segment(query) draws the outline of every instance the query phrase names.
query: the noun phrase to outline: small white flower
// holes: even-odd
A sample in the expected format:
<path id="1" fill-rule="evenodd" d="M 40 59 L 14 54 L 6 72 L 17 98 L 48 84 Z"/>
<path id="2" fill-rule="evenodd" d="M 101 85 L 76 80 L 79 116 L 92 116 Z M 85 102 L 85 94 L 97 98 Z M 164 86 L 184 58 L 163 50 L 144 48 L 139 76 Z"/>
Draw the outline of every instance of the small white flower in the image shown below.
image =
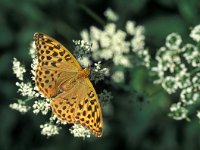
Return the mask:
<path id="1" fill-rule="evenodd" d="M 138 25 L 137 27 L 136 25 L 135 32 L 135 36 L 140 36 L 144 35 L 145 30 L 144 26 Z"/>
<path id="2" fill-rule="evenodd" d="M 111 77 L 113 81 L 117 83 L 121 83 L 124 82 L 124 72 L 122 71 L 115 71 L 112 76 L 113 77 Z"/>
<path id="3" fill-rule="evenodd" d="M 199 60 L 200 56 L 200 53 L 198 49 L 199 48 L 191 44 L 186 44 L 182 49 L 182 50 L 184 53 L 183 55 L 187 62 L 193 66 L 194 67 L 200 67 L 200 58 Z"/>
<path id="4" fill-rule="evenodd" d="M 185 64 L 179 64 L 181 65 L 177 65 L 175 68 L 175 72 L 174 70 L 175 75 L 174 75 L 176 82 L 177 86 L 181 89 L 187 87 L 191 85 L 191 75 L 187 70 L 187 66 L 186 68 Z"/>
<path id="5" fill-rule="evenodd" d="M 178 103 L 172 104 L 170 108 L 170 111 L 169 116 L 176 120 L 179 120 L 188 119 L 187 114 L 188 116 L 188 111 L 185 107 L 181 106 L 181 104 L 179 101 Z"/>
<path id="6" fill-rule="evenodd" d="M 144 44 L 145 46 L 144 42 L 145 38 L 142 34 L 142 36 L 135 36 L 131 41 L 132 51 L 137 53 L 138 52 L 143 52 L 140 50 L 144 49 Z"/>
<path id="7" fill-rule="evenodd" d="M 99 40 L 101 35 L 101 30 L 94 26 L 91 26 L 90 29 L 90 35 L 91 37 L 89 38 L 95 41 Z M 88 42 L 89 42 L 89 41 L 88 40 Z"/>
<path id="8" fill-rule="evenodd" d="M 97 73 L 101 68 L 101 61 L 99 61 L 93 65 L 96 67 L 94 69 Z"/>
<path id="9" fill-rule="evenodd" d="M 32 61 L 31 66 L 32 70 L 31 68 L 32 77 L 31 77 L 34 82 L 35 82 L 36 74 L 36 70 L 38 63 L 38 59 L 37 58 L 33 58 Z"/>
<path id="10" fill-rule="evenodd" d="M 150 60 L 151 58 L 147 49 L 144 49 L 140 56 L 142 58 L 143 58 L 144 63 L 143 63 L 148 69 L 150 66 Z"/>
<path id="11" fill-rule="evenodd" d="M 194 77 L 193 75 L 192 81 L 193 85 L 195 85 L 199 90 L 200 88 L 200 73 L 196 73 Z"/>
<path id="12" fill-rule="evenodd" d="M 103 80 L 105 75 L 108 75 L 109 71 L 108 68 L 102 68 L 101 65 L 101 61 L 99 61 L 99 62 L 94 64 L 95 67 L 91 70 L 91 74 L 90 79 L 94 81 L 96 82 L 94 83 L 96 83 L 101 80 Z"/>
<path id="13" fill-rule="evenodd" d="M 135 22 L 131 21 L 127 21 L 126 24 L 126 30 L 128 34 L 133 35 L 135 34 Z"/>
<path id="14" fill-rule="evenodd" d="M 84 57 L 89 57 L 90 56 L 92 44 L 84 41 L 82 40 L 73 40 L 73 42 L 75 45 L 74 54 L 76 57 L 77 58 L 82 59 Z"/>
<path id="15" fill-rule="evenodd" d="M 32 86 L 30 82 L 27 83 L 21 82 L 22 83 L 16 82 L 16 86 L 18 87 L 18 92 L 23 96 L 27 96 L 31 97 L 35 96 L 36 92 L 35 92 L 33 87 Z"/>
<path id="16" fill-rule="evenodd" d="M 108 60 L 112 58 L 113 56 L 113 51 L 112 50 L 108 48 L 109 49 L 102 49 L 100 54 L 99 55 L 100 57 L 106 60 Z"/>
<path id="17" fill-rule="evenodd" d="M 107 18 L 109 20 L 113 21 L 117 21 L 118 19 L 118 18 L 117 14 L 114 13 L 112 9 L 108 8 L 104 13 L 104 14 Z"/>
<path id="18" fill-rule="evenodd" d="M 74 124 L 69 130 L 72 135 L 73 133 L 74 137 L 75 137 L 90 138 L 91 134 L 90 130 L 86 128 L 79 124 Z"/>
<path id="19" fill-rule="evenodd" d="M 43 125 L 40 125 L 40 127 L 42 130 L 41 129 L 41 134 L 46 136 L 49 137 L 59 134 L 59 132 L 60 128 L 57 126 L 50 123 L 47 123 Z"/>
<path id="20" fill-rule="evenodd" d="M 188 87 L 182 90 L 180 96 L 181 100 L 184 104 L 189 105 L 193 104 L 200 98 L 199 89 L 194 85 L 189 87 Z"/>
<path id="21" fill-rule="evenodd" d="M 178 53 L 176 51 L 169 49 L 165 47 L 161 47 L 158 51 L 156 55 L 156 60 L 159 62 L 157 63 L 161 65 L 163 69 L 161 69 L 165 71 L 169 70 L 172 73 L 174 73 L 175 70 L 180 63 L 181 65 L 181 59 L 179 54 L 178 56 Z"/>
<path id="22" fill-rule="evenodd" d="M 35 101 L 32 107 L 33 107 L 33 113 L 38 114 L 40 112 L 44 115 L 46 115 L 50 109 L 50 105 L 49 101 L 45 100 L 37 100 L 39 101 Z"/>
<path id="23" fill-rule="evenodd" d="M 196 25 L 198 26 L 195 26 L 192 30 L 190 34 L 190 36 L 194 41 L 199 42 L 200 40 L 200 25 Z"/>
<path id="24" fill-rule="evenodd" d="M 29 51 L 29 55 L 30 55 L 32 59 L 36 58 L 37 55 L 36 54 L 37 49 L 36 48 L 35 42 L 33 42 L 35 41 L 31 42 Z"/>
<path id="25" fill-rule="evenodd" d="M 108 48 L 111 44 L 111 40 L 107 33 L 106 32 L 102 32 L 100 36 L 100 41 L 99 39 L 100 45 L 102 48 Z"/>
<path id="26" fill-rule="evenodd" d="M 197 111 L 197 116 L 200 120 L 200 111 Z"/>
<path id="27" fill-rule="evenodd" d="M 117 66 L 117 65 L 121 65 L 125 67 L 132 67 L 132 65 L 129 60 L 127 56 L 121 55 L 115 55 L 113 59 L 114 64 Z"/>
<path id="28" fill-rule="evenodd" d="M 90 41 L 89 34 L 87 30 L 82 30 L 80 33 L 81 37 L 84 41 L 89 42 Z"/>
<path id="29" fill-rule="evenodd" d="M 83 57 L 80 59 L 79 57 L 78 60 L 82 67 L 87 67 L 91 66 L 92 63 L 88 57 Z"/>
<path id="30" fill-rule="evenodd" d="M 166 76 L 168 77 L 165 77 L 162 83 L 162 87 L 170 94 L 175 93 L 178 88 L 178 85 L 176 83 L 176 78 L 175 78 L 171 76 Z"/>
<path id="31" fill-rule="evenodd" d="M 18 103 L 14 103 L 9 105 L 9 107 L 22 113 L 23 114 L 29 111 L 30 109 L 30 107 L 25 104 L 26 103 L 21 100 L 18 100 Z"/>
<path id="32" fill-rule="evenodd" d="M 109 35 L 107 36 L 113 36 L 115 34 L 116 30 L 116 25 L 114 23 L 110 23 L 106 25 L 105 28 L 105 33 Z"/>
<path id="33" fill-rule="evenodd" d="M 171 49 L 174 50 L 178 49 L 181 43 L 182 43 L 182 39 L 181 36 L 176 33 L 172 33 L 168 35 L 166 39 L 166 46 Z"/>
<path id="34" fill-rule="evenodd" d="M 15 58 L 13 58 L 13 67 L 12 68 L 14 73 L 19 80 L 23 80 L 24 73 L 26 72 L 25 67 L 20 64 L 22 63 Z"/>

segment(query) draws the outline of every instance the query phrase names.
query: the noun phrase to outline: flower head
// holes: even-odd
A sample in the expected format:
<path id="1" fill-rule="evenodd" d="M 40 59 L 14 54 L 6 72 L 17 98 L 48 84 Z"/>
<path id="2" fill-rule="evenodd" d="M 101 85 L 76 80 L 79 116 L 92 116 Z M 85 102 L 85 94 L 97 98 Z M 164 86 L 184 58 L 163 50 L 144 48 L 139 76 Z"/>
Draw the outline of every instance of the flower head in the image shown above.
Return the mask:
<path id="1" fill-rule="evenodd" d="M 35 101 L 32 107 L 33 107 L 33 113 L 38 114 L 40 112 L 44 115 L 46 115 L 50 109 L 50 105 L 49 101 L 45 100 L 37 100 L 39 101 Z"/>
<path id="2" fill-rule="evenodd" d="M 198 26 L 195 26 L 192 30 L 190 34 L 190 36 L 194 41 L 199 42 L 200 40 L 200 25 L 196 25 Z"/>
<path id="3" fill-rule="evenodd" d="M 20 82 L 22 83 L 16 82 L 16 86 L 18 87 L 18 92 L 23 96 L 27 96 L 31 97 L 35 96 L 36 92 L 35 92 L 33 87 L 31 83 L 29 81 L 28 83 Z"/>
<path id="4" fill-rule="evenodd" d="M 168 35 L 166 39 L 165 46 L 161 47 L 158 51 L 156 55 L 157 65 L 151 69 L 157 74 L 159 79 L 154 83 L 161 84 L 164 89 L 170 94 L 177 93 L 180 99 L 177 103 L 171 105 L 170 110 L 170 116 L 176 120 L 180 120 L 185 119 L 189 120 L 187 116 L 189 112 L 187 108 L 188 105 L 194 105 L 200 98 L 200 84 L 199 80 L 200 74 L 199 75 L 200 59 L 199 60 L 200 54 L 199 50 L 198 43 L 196 45 L 188 43 L 181 47 L 182 41 L 181 36 L 176 33 L 171 33 L 173 34 Z M 190 35 L 196 42 L 200 41 L 200 25 L 197 25 L 192 31 Z"/>
<path id="5" fill-rule="evenodd" d="M 187 114 L 188 116 L 188 110 L 184 107 L 182 106 L 180 102 L 177 103 L 173 104 L 172 104 L 170 108 L 170 111 L 169 116 L 176 120 L 180 120 L 187 119 L 188 120 Z"/>
<path id="6" fill-rule="evenodd" d="M 74 54 L 76 57 L 77 58 L 82 59 L 84 57 L 89 57 L 91 53 L 91 50 L 92 44 L 84 41 L 82 40 L 73 40 L 73 41 L 75 45 Z"/>
<path id="7" fill-rule="evenodd" d="M 42 130 L 41 129 L 41 134 L 46 136 L 49 137 L 59 134 L 59 132 L 60 128 L 58 126 L 54 125 L 51 123 L 47 123 L 43 125 L 40 125 L 40 127 Z"/>
<path id="8" fill-rule="evenodd" d="M 124 82 L 125 77 L 124 76 L 124 72 L 122 71 L 115 71 L 111 78 L 112 78 L 113 81 L 117 83 L 121 83 Z"/>
<path id="9" fill-rule="evenodd" d="M 166 45 L 168 48 L 176 50 L 178 48 L 179 48 L 180 45 L 182 41 L 181 36 L 176 33 L 172 33 L 168 35 L 166 39 Z"/>
<path id="10" fill-rule="evenodd" d="M 117 21 L 118 19 L 118 18 L 117 14 L 114 13 L 112 9 L 108 8 L 104 13 L 104 14 L 107 18 L 108 20 L 113 21 Z"/>
<path id="11" fill-rule="evenodd" d="M 36 53 L 36 49 L 35 42 L 31 42 L 30 45 L 29 54 L 31 57 L 33 59 L 37 57 Z"/>
<path id="12" fill-rule="evenodd" d="M 109 70 L 107 69 L 109 68 L 102 68 L 100 60 L 99 62 L 94 64 L 94 67 L 91 71 L 91 75 L 90 79 L 94 81 L 96 83 L 100 81 L 101 80 L 103 80 L 105 75 L 108 75 Z"/>
<path id="13" fill-rule="evenodd" d="M 149 67 L 150 63 L 150 56 L 147 49 L 144 48 L 145 46 L 144 26 L 136 26 L 135 23 L 136 22 L 128 21 L 126 27 L 126 31 L 117 28 L 117 25 L 114 23 L 110 23 L 110 22 L 106 24 L 103 30 L 99 29 L 96 27 L 92 26 L 89 31 L 85 30 L 81 31 L 81 36 L 83 40 L 89 42 L 93 44 L 93 46 L 91 50 L 92 54 L 91 53 L 92 57 L 95 61 L 101 61 L 102 59 L 107 61 L 110 60 L 113 62 L 114 66 L 122 66 L 128 68 L 133 67 L 133 63 L 129 60 L 134 58 L 131 57 L 134 56 L 141 61 L 140 65 L 145 65 L 143 66 Z M 135 55 L 130 56 L 129 54 L 133 52 Z M 129 39 L 131 40 L 126 40 Z"/>
<path id="14" fill-rule="evenodd" d="M 74 124 L 69 130 L 71 133 L 72 135 L 73 133 L 74 137 L 90 138 L 91 134 L 90 130 L 86 128 L 79 124 Z"/>
<path id="15" fill-rule="evenodd" d="M 23 114 L 29 111 L 30 109 L 30 107 L 26 105 L 26 103 L 24 101 L 20 100 L 19 99 L 17 103 L 10 104 L 9 107 L 22 113 Z"/>
<path id="16" fill-rule="evenodd" d="M 21 65 L 20 61 L 19 61 L 15 58 L 13 58 L 13 68 L 12 66 L 13 72 L 19 80 L 23 80 L 24 73 L 26 72 L 25 67 Z"/>

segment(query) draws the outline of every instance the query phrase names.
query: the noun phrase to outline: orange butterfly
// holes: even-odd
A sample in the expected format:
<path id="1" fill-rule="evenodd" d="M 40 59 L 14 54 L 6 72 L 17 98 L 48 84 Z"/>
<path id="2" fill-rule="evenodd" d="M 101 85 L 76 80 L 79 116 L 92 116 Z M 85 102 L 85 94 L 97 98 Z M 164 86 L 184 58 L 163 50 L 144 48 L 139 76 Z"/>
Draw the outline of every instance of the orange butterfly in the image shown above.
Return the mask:
<path id="1" fill-rule="evenodd" d="M 89 68 L 83 69 L 73 55 L 60 43 L 54 39 L 45 34 L 36 32 L 34 35 L 35 44 L 37 48 L 38 65 L 36 71 L 36 78 L 35 82 L 41 92 L 48 98 L 54 98 L 51 102 L 51 107 L 54 114 L 60 119 L 68 123 L 78 123 L 87 128 L 95 135 L 99 137 L 102 135 L 103 122 L 101 109 L 97 95 L 93 86 L 88 77 L 90 72 Z"/>

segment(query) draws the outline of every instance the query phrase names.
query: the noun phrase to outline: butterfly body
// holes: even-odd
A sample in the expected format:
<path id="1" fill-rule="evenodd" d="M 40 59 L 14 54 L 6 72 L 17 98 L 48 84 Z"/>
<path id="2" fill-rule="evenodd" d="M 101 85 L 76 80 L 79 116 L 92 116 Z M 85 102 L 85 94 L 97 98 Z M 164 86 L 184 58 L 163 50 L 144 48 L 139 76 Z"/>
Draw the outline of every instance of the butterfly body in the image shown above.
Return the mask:
<path id="1" fill-rule="evenodd" d="M 90 68 L 85 68 L 83 69 L 73 55 L 60 43 L 51 37 L 45 34 L 41 33 L 35 33 L 34 36 L 35 44 L 37 49 L 38 65 L 36 71 L 36 78 L 35 82 L 40 92 L 44 94 L 48 98 L 52 98 L 51 105 L 52 110 L 55 115 L 60 119 L 68 123 L 78 123 L 91 130 L 90 131 L 98 137 L 102 135 L 103 120 L 102 117 L 101 108 L 99 102 L 98 97 L 94 88 L 88 77 L 90 73 Z"/>

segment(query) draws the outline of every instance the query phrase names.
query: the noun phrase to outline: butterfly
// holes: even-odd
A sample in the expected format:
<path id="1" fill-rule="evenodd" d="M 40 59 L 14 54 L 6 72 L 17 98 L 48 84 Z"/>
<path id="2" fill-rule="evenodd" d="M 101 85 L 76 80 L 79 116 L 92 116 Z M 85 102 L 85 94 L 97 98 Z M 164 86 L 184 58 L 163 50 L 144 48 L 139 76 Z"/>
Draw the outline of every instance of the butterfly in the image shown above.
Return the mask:
<path id="1" fill-rule="evenodd" d="M 51 37 L 45 34 L 36 32 L 34 35 L 34 39 L 37 50 L 38 65 L 36 71 L 36 77 L 35 82 L 39 90 L 46 98 L 50 98 L 52 99 L 50 103 L 53 112 L 58 118 L 67 123 L 77 123 L 89 129 L 94 135 L 98 137 L 102 136 L 103 121 L 101 109 L 97 94 L 91 82 L 88 77 L 90 72 L 90 68 L 82 68 L 79 63 L 73 55 L 60 43 Z"/>

